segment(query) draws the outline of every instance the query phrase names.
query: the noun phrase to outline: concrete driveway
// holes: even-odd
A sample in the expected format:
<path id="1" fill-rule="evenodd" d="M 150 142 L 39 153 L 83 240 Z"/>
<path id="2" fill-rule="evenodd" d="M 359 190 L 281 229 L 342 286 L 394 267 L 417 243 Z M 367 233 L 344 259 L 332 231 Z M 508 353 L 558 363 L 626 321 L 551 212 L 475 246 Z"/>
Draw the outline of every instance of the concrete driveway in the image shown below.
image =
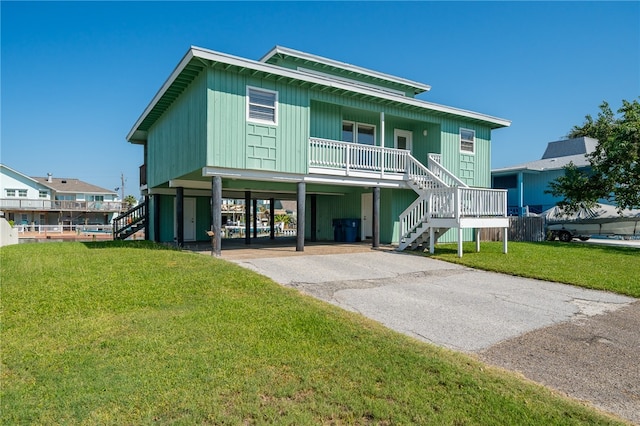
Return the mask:
<path id="1" fill-rule="evenodd" d="M 267 276 L 280 283 L 352 311 L 358 312 L 395 330 L 434 344 L 466 352 L 478 352 L 500 342 L 546 326 L 612 311 L 631 303 L 636 299 L 609 293 L 583 289 L 571 286 L 480 271 L 424 257 L 390 251 L 369 250 L 365 252 L 236 260 L 238 264 Z"/>
<path id="2" fill-rule="evenodd" d="M 375 251 L 365 246 L 331 247 L 338 253 L 313 246 L 303 254 L 280 248 L 271 251 L 253 250 L 222 255 L 238 264 L 270 277 L 277 282 L 373 319 L 392 329 L 437 345 L 469 353 L 488 363 L 517 372 L 534 381 L 548 386 L 640 425 L 640 369 L 638 363 L 640 348 L 640 302 L 632 298 L 560 284 L 480 271 L 419 256 L 391 251 Z"/>

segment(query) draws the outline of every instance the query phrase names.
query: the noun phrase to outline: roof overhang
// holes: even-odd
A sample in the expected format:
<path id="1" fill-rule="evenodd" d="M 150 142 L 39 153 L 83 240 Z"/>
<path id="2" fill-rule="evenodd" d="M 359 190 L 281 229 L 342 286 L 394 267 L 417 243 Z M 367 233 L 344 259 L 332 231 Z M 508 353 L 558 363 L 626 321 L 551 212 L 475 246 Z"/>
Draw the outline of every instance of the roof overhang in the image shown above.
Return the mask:
<path id="1" fill-rule="evenodd" d="M 266 77 L 294 80 L 303 83 L 315 88 L 320 87 L 341 92 L 356 93 L 374 100 L 389 102 L 449 115 L 453 115 L 479 121 L 487 125 L 492 129 L 511 126 L 510 120 L 495 117 L 484 114 L 397 95 L 380 90 L 359 86 L 317 75 L 312 75 L 260 62 L 192 46 L 187 52 L 138 119 L 126 137 L 129 142 L 145 144 L 149 127 L 196 77 L 202 69 L 220 64 L 226 69 L 235 68 L 241 71 L 249 71 L 253 74 L 261 74 Z"/>
<path id="2" fill-rule="evenodd" d="M 265 63 L 275 56 L 279 55 L 298 58 L 307 61 L 321 64 L 351 72 L 394 83 L 412 87 L 415 94 L 419 94 L 430 90 L 431 86 L 426 84 L 383 73 L 342 62 L 280 46 L 276 46 L 259 60 Z"/>

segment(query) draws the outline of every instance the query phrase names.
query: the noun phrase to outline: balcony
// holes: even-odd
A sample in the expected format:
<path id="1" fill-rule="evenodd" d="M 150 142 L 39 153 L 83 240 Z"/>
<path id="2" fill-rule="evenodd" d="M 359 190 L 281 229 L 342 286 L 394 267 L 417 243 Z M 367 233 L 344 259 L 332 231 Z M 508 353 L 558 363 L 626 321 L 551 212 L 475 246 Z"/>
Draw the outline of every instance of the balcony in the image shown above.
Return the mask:
<path id="1" fill-rule="evenodd" d="M 2 198 L 0 201 L 0 209 L 4 210 L 41 211 L 70 211 L 93 212 L 120 212 L 123 203 L 119 201 L 78 201 L 56 200 L 23 199 L 15 198 Z"/>

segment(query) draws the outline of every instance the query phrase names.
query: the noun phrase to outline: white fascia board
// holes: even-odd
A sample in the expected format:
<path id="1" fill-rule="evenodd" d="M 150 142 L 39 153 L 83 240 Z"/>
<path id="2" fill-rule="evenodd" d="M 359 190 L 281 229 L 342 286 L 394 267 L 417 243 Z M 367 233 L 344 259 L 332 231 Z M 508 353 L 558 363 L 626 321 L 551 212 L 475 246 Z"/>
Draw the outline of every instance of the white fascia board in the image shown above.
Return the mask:
<path id="1" fill-rule="evenodd" d="M 349 71 L 385 80 L 396 83 L 410 86 L 425 91 L 429 91 L 432 87 L 426 84 L 387 74 L 335 60 L 284 47 L 280 46 L 276 46 L 259 60 L 263 63 L 276 54 L 282 54 L 290 56 L 298 57 L 298 58 L 332 66 Z"/>
<path id="2" fill-rule="evenodd" d="M 488 122 L 505 127 L 509 127 L 512 121 L 475 112 L 437 104 L 403 96 L 399 96 L 373 89 L 362 87 L 320 76 L 313 76 L 297 71 L 220 53 L 204 49 L 192 47 L 193 50 L 198 52 L 195 56 L 214 61 L 218 61 L 238 66 L 250 68 L 260 71 L 304 81 L 375 97 L 440 112 L 457 115 Z"/>
<path id="3" fill-rule="evenodd" d="M 192 46 L 170 75 L 136 122 L 128 134 L 126 138 L 130 142 L 134 139 L 134 135 L 138 130 L 138 128 L 156 104 L 184 69 L 194 56 L 193 53 L 193 46 Z"/>
<path id="4" fill-rule="evenodd" d="M 456 115 L 487 122 L 503 127 L 509 127 L 512 121 L 475 112 L 437 104 L 416 99 L 410 98 L 350 84 L 319 76 L 315 76 L 292 70 L 268 64 L 192 46 L 175 69 L 132 128 L 127 136 L 127 140 L 131 141 L 139 126 L 175 80 L 194 57 L 235 66 L 242 67 L 264 72 L 269 74 L 281 76 L 365 95 L 439 112 Z"/>

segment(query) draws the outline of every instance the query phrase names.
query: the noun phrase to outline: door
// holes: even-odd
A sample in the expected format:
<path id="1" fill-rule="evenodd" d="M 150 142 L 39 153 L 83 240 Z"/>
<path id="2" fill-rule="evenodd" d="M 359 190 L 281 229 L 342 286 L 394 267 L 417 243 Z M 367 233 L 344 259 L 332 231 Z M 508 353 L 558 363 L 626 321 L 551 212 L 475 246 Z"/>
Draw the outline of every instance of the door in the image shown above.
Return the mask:
<path id="1" fill-rule="evenodd" d="M 183 213 L 184 217 L 183 222 L 184 237 L 184 241 L 196 241 L 196 198 L 189 198 L 185 197 L 183 201 Z M 177 226 L 174 226 L 174 237 L 177 236 Z M 174 218 L 176 214 L 175 199 L 174 200 Z"/>
<path id="2" fill-rule="evenodd" d="M 364 240 L 372 237 L 372 227 L 373 205 L 373 193 L 361 193 L 361 239 Z"/>
<path id="3" fill-rule="evenodd" d="M 398 129 L 394 129 L 394 147 L 397 149 L 401 149 L 405 150 L 412 151 L 412 132 L 410 131 Z"/>

